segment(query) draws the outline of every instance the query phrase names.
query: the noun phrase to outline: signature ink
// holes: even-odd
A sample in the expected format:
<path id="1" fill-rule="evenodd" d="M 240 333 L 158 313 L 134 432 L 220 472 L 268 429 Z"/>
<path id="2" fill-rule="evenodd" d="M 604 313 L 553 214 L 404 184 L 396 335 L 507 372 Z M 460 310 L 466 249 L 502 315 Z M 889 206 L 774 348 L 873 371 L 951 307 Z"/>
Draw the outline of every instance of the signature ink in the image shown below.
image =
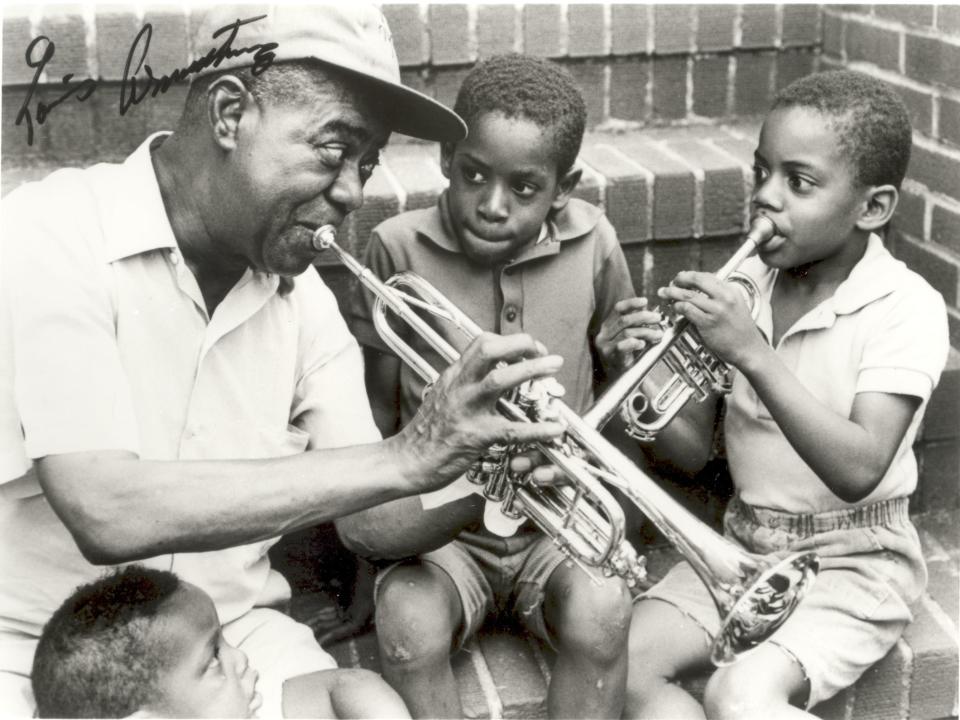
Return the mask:
<path id="1" fill-rule="evenodd" d="M 32 147 L 34 137 L 34 121 L 29 105 L 38 86 L 41 75 L 47 63 L 53 58 L 55 51 L 55 43 L 47 37 L 41 35 L 31 41 L 26 50 L 25 55 L 27 66 L 36 69 L 25 99 L 16 117 L 15 125 L 19 126 L 25 122 L 27 129 L 27 144 Z M 74 83 L 69 82 L 75 74 L 68 73 L 63 76 L 62 83 L 66 88 L 65 92 L 49 104 L 37 100 L 36 119 L 37 125 L 42 125 L 56 106 L 73 96 L 79 103 L 89 98 L 96 89 L 98 83 L 90 78 Z M 44 40 L 46 44 L 39 59 L 34 59 L 34 49 Z"/>
<path id="2" fill-rule="evenodd" d="M 275 58 L 273 51 L 279 43 L 263 43 L 235 49 L 231 46 L 241 26 L 263 19 L 266 14 L 250 18 L 240 19 L 215 31 L 211 37 L 215 39 L 228 32 L 218 48 L 214 48 L 185 67 L 174 69 L 170 74 L 156 77 L 150 65 L 145 62 L 152 34 L 151 23 L 146 23 L 135 38 L 128 54 L 120 88 L 119 113 L 123 116 L 131 106 L 138 104 L 148 97 L 155 97 L 166 92 L 175 83 L 208 67 L 218 67 L 223 60 L 254 52 L 251 72 L 257 76 L 271 66 Z M 130 70 L 138 51 L 139 55 L 132 76 Z M 146 74 L 145 78 L 137 77 L 141 70 Z"/>

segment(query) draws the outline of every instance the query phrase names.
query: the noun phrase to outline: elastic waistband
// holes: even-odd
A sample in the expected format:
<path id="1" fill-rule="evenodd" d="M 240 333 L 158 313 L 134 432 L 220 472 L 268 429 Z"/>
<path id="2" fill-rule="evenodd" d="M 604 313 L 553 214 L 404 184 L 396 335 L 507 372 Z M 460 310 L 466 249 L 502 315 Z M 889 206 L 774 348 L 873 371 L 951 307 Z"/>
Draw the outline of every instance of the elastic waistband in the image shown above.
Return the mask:
<path id="1" fill-rule="evenodd" d="M 729 510 L 759 525 L 778 529 L 804 537 L 834 530 L 878 526 L 900 523 L 909 521 L 909 497 L 897 497 L 867 505 L 819 513 L 794 513 L 768 508 L 749 505 L 740 500 L 739 495 L 730 500 Z"/>

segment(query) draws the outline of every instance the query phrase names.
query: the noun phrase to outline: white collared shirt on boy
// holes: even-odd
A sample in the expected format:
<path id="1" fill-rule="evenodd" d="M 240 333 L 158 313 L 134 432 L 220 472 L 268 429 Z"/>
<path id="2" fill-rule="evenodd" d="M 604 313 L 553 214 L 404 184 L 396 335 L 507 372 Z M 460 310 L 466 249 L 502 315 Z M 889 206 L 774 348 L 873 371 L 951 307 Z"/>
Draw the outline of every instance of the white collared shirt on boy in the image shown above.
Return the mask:
<path id="1" fill-rule="evenodd" d="M 927 402 L 938 381 L 949 350 L 946 311 L 943 299 L 924 279 L 893 257 L 876 234 L 870 236 L 866 252 L 834 294 L 802 317 L 781 338 L 774 351 L 817 401 L 848 418 L 857 392 L 878 392 L 916 396 L 921 401 L 886 473 L 876 489 L 864 500 L 851 504 L 839 499 L 798 455 L 745 378 L 738 373 L 727 401 L 725 428 L 726 451 L 733 479 L 742 500 L 748 504 L 797 513 L 818 513 L 910 495 L 917 487 L 917 464 L 912 448 Z M 754 256 L 743 264 L 740 270 L 756 280 L 761 291 L 758 327 L 769 343 L 772 336 L 771 295 L 778 273 Z"/>

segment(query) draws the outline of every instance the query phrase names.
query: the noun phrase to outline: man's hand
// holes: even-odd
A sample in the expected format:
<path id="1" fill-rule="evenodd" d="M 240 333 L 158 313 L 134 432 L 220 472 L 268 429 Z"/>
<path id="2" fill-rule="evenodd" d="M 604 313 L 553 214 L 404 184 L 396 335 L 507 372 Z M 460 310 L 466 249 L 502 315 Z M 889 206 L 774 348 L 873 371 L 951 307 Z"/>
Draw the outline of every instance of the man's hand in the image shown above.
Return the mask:
<path id="1" fill-rule="evenodd" d="M 670 302 L 674 310 L 680 315 L 688 319 L 697 329 L 706 345 L 728 363 L 737 367 L 757 349 L 759 344 L 765 344 L 751 315 L 743 292 L 731 283 L 720 280 L 712 273 L 685 271 L 679 273 L 669 286 L 658 289 L 658 297 Z"/>
<path id="2" fill-rule="evenodd" d="M 659 324 L 661 316 L 659 312 L 647 309 L 647 300 L 643 297 L 635 297 L 618 301 L 614 307 L 614 311 L 605 319 L 595 340 L 596 347 L 606 368 L 616 372 L 622 371 L 632 364 L 636 355 L 649 345 L 658 342 L 662 336 L 662 330 Z"/>
<path id="3" fill-rule="evenodd" d="M 422 492 L 440 487 L 465 472 L 481 453 L 495 443 L 514 444 L 549 440 L 562 434 L 564 428 L 559 422 L 529 422 L 508 420 L 496 408 L 497 400 L 511 389 L 528 380 L 554 375 L 562 364 L 562 357 L 546 354 L 545 348 L 526 334 L 503 336 L 485 333 L 473 341 L 458 361 L 446 370 L 427 393 L 417 414 L 397 437 L 402 444 L 400 453 L 407 459 L 402 466 L 404 475 L 411 484 L 413 492 Z"/>

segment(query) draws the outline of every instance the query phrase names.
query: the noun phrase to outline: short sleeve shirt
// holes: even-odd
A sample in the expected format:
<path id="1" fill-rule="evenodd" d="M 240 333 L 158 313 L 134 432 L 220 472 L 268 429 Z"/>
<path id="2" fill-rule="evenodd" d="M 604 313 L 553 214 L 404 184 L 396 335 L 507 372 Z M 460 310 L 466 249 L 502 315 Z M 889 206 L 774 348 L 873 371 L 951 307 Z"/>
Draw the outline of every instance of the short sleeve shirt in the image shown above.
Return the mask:
<path id="1" fill-rule="evenodd" d="M 875 490 L 859 503 L 848 503 L 835 496 L 793 449 L 744 376 L 737 374 L 727 404 L 725 427 L 726 447 L 732 478 L 745 503 L 797 513 L 823 512 L 908 495 L 916 489 L 918 472 L 912 446 L 927 403 L 945 365 L 949 347 L 944 299 L 919 276 L 890 254 L 876 235 L 871 235 L 864 255 L 834 294 L 797 321 L 782 337 L 774 351 L 804 386 L 820 402 L 845 418 L 849 417 L 856 394 L 866 392 L 900 393 L 922 399 L 888 470 Z M 741 270 L 755 279 L 761 291 L 758 327 L 769 342 L 772 336 L 771 295 L 778 273 L 753 257 L 741 266 Z"/>
<path id="2" fill-rule="evenodd" d="M 168 219 L 151 162 L 150 147 L 162 141 L 162 134 L 149 138 L 124 163 L 58 171 L 42 181 L 15 190 L 3 202 L 3 307 L 9 310 L 16 410 L 22 423 L 25 454 L 30 458 L 85 451 L 125 449 L 149 460 L 248 459 L 290 455 L 307 449 L 368 443 L 380 439 L 366 398 L 360 350 L 340 315 L 335 298 L 312 268 L 292 282 L 248 269 L 209 317 L 197 283 L 182 257 Z M 103 570 L 86 562 L 36 486 L 33 496 L 0 504 L 0 623 L 33 632 L 77 584 L 98 577 Z M 221 621 L 228 622 L 258 604 L 270 604 L 289 594 L 289 587 L 270 567 L 266 552 L 273 540 L 212 552 L 165 555 L 147 563 L 174 572 L 207 591 L 215 601 Z M 150 507 L 141 508 L 144 522 L 150 521 Z"/>
<path id="3" fill-rule="evenodd" d="M 526 332 L 565 359 L 557 378 L 567 391 L 563 402 L 579 413 L 592 403 L 594 376 L 592 340 L 617 301 L 634 295 L 630 273 L 614 230 L 599 208 L 577 199 L 571 199 L 565 208 L 549 220 L 546 234 L 500 268 L 481 267 L 469 261 L 452 233 L 444 193 L 435 207 L 407 212 L 381 223 L 373 233 L 363 261 L 381 280 L 401 271 L 411 271 L 426 279 L 484 330 L 505 334 Z M 362 344 L 387 350 L 372 323 L 374 298 L 370 292 L 362 289 L 349 317 L 352 330 Z M 405 363 L 401 370 L 401 422 L 409 422 L 419 406 L 424 382 Z M 446 366 L 417 337 L 403 336 L 439 370 Z M 442 322 L 436 327 L 459 352 L 466 346 L 465 339 Z"/>

